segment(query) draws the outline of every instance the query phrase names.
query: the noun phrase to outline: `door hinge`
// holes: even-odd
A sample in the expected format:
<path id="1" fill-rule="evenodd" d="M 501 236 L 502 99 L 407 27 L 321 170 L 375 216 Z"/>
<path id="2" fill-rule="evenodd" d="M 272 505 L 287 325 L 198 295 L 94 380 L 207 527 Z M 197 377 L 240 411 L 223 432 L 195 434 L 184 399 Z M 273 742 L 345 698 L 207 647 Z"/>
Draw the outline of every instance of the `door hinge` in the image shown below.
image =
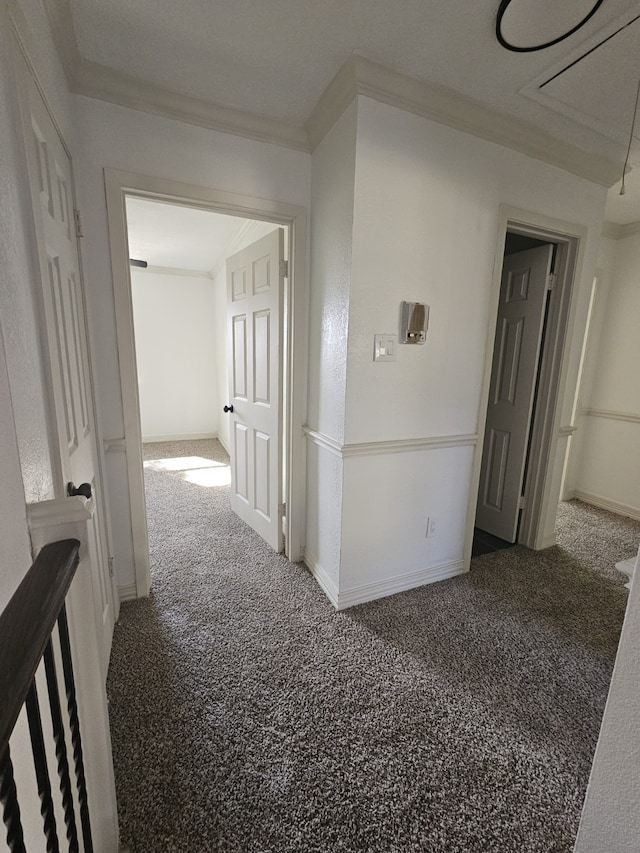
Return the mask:
<path id="1" fill-rule="evenodd" d="M 280 277 L 288 277 L 289 273 L 289 267 L 288 260 L 280 260 Z"/>
<path id="2" fill-rule="evenodd" d="M 279 505 L 279 514 L 281 518 L 287 517 L 286 516 L 286 503 L 282 503 L 280 504 Z"/>
<path id="3" fill-rule="evenodd" d="M 108 556 L 108 568 L 110 577 L 114 578 L 114 557 L 110 556 L 109 558 Z"/>
<path id="4" fill-rule="evenodd" d="M 518 504 L 518 510 L 522 510 L 526 508 L 526 498 L 523 494 L 519 499 Z"/>
<path id="5" fill-rule="evenodd" d="M 78 238 L 84 237 L 82 226 L 81 215 L 79 209 L 74 209 L 74 216 L 76 236 Z"/>
<path id="6" fill-rule="evenodd" d="M 547 279 L 547 290 L 550 291 L 554 289 L 556 284 L 556 273 L 549 273 Z"/>

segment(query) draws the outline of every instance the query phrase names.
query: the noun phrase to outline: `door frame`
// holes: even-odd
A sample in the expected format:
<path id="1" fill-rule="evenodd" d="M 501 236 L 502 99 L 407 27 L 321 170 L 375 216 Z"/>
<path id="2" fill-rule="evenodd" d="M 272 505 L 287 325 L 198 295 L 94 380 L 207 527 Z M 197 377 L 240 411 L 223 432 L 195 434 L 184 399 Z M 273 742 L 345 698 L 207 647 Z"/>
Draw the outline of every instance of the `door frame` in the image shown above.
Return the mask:
<path id="1" fill-rule="evenodd" d="M 150 571 L 142 453 L 142 444 L 130 274 L 129 270 L 125 198 L 131 196 L 183 205 L 248 219 L 264 220 L 289 228 L 289 274 L 285 281 L 287 296 L 287 358 L 283 368 L 286 378 L 286 394 L 284 409 L 287 532 L 285 554 L 293 562 L 301 561 L 303 553 L 306 511 L 306 463 L 303 428 L 306 403 L 308 300 L 307 213 L 305 208 L 287 203 L 253 197 L 146 175 L 105 168 L 104 172 L 116 319 L 116 329 L 124 423 L 124 444 L 129 492 L 136 592 L 137 597 L 149 595 Z"/>
<path id="2" fill-rule="evenodd" d="M 569 438 L 577 430 L 573 423 L 562 424 L 563 413 L 569 409 L 572 419 L 576 380 L 570 376 L 570 358 L 576 326 L 577 294 L 580 285 L 587 231 L 586 227 L 556 219 L 537 213 L 501 205 L 498 217 L 497 242 L 490 299 L 482 388 L 479 404 L 478 429 L 471 480 L 464 553 L 465 566 L 470 566 L 490 384 L 499 298 L 507 231 L 557 244 L 555 269 L 556 281 L 551 293 L 545 336 L 539 358 L 540 376 L 535 412 L 530 428 L 529 463 L 524 487 L 526 499 L 518 530 L 517 543 L 537 551 L 555 544 L 554 526 Z"/>

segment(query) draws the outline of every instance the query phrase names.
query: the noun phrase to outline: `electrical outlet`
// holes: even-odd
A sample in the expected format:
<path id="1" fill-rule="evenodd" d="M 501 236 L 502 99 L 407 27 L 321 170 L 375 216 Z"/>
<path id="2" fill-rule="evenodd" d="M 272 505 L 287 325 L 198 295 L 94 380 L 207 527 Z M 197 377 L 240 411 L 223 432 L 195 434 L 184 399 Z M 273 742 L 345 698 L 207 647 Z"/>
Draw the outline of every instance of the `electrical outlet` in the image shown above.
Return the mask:
<path id="1" fill-rule="evenodd" d="M 431 538 L 437 535 L 439 527 L 439 521 L 437 517 L 432 516 L 427 518 L 426 533 L 426 538 Z"/>

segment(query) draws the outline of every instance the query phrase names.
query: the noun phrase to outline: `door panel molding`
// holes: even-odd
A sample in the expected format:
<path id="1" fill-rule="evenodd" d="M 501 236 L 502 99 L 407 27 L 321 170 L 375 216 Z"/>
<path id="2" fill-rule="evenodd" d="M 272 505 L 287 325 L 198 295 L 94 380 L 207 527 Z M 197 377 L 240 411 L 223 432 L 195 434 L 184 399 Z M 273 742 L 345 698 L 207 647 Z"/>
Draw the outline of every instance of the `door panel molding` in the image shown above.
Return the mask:
<path id="1" fill-rule="evenodd" d="M 301 206 L 184 183 L 163 178 L 105 168 L 105 183 L 122 394 L 128 483 L 131 511 L 136 589 L 138 596 L 148 595 L 150 580 L 138 396 L 130 283 L 127 249 L 125 195 L 195 206 L 224 214 L 269 221 L 289 228 L 289 260 L 290 276 L 286 279 L 288 315 L 286 350 L 288 354 L 284 430 L 287 437 L 286 447 L 287 525 L 286 555 L 294 562 L 302 559 L 305 533 L 306 503 L 306 449 L 302 430 L 306 408 L 308 301 L 307 213 Z M 247 287 L 238 280 L 237 296 L 241 298 Z"/>

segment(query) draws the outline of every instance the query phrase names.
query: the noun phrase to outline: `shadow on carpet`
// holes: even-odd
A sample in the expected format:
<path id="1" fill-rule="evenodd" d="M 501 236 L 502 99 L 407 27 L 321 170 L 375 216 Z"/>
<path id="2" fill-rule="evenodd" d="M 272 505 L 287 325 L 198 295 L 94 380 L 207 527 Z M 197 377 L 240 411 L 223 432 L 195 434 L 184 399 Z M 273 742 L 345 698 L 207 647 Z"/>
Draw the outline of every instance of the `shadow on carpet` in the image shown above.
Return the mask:
<path id="1" fill-rule="evenodd" d="M 154 591 L 149 599 L 124 603 L 116 630 L 108 686 L 122 839 L 134 853 L 216 851 L 466 851 L 516 853 L 572 851 L 626 603 L 626 591 L 591 565 L 558 546 L 536 555 L 519 547 L 477 558 L 471 573 L 336 614 L 307 570 L 275 554 L 228 510 L 228 487 L 204 488 L 184 477 L 193 467 L 174 472 L 147 470 Z M 226 460 L 218 450 L 163 446 L 155 450 L 182 458 Z"/>

